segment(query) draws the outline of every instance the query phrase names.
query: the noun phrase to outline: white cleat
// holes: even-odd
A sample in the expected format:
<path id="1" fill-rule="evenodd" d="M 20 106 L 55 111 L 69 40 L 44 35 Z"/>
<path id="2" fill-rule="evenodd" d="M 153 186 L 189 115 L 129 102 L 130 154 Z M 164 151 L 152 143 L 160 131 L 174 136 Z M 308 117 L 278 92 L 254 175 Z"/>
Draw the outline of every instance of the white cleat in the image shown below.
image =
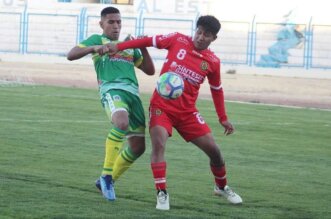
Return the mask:
<path id="1" fill-rule="evenodd" d="M 161 191 L 158 192 L 157 197 L 157 202 L 156 209 L 163 210 L 168 210 L 170 209 L 169 202 L 169 194 L 168 194 L 161 190 Z"/>
<path id="2" fill-rule="evenodd" d="M 214 191 L 215 195 L 217 195 L 225 197 L 230 203 L 235 204 L 241 204 L 243 202 L 241 197 L 233 191 L 230 187 L 226 185 L 224 188 L 225 189 L 221 189 L 216 186 L 214 187 Z"/>

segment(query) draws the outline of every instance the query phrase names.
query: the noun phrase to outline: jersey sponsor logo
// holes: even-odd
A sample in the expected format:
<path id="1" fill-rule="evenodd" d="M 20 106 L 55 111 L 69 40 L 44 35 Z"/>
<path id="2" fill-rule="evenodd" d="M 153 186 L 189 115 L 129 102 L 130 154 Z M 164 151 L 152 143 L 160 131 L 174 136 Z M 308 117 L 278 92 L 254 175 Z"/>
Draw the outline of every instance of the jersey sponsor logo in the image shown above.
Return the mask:
<path id="1" fill-rule="evenodd" d="M 186 66 L 179 65 L 175 62 L 172 62 L 171 66 L 170 64 L 171 71 L 172 71 L 180 75 L 186 80 L 192 84 L 196 85 L 199 84 L 203 83 L 205 77 L 201 75 L 196 72 L 192 71 L 192 70 L 185 67 Z"/>
<path id="2" fill-rule="evenodd" d="M 124 62 L 130 64 L 134 65 L 133 64 L 133 54 L 132 54 L 125 52 L 120 52 L 122 53 L 117 53 L 111 56 L 109 54 L 109 61 L 113 61 Z"/>
<path id="3" fill-rule="evenodd" d="M 200 65 L 201 70 L 206 71 L 208 68 L 208 63 L 206 61 L 202 61 Z"/>

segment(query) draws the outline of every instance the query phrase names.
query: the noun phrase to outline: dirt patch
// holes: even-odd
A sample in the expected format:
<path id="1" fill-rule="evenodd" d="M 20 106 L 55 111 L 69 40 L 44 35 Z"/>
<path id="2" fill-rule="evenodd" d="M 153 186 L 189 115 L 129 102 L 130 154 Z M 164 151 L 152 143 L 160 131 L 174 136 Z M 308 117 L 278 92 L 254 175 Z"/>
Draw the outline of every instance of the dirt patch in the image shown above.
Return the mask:
<path id="1" fill-rule="evenodd" d="M 226 100 L 273 104 L 327 109 L 331 109 L 331 79 L 319 79 L 261 75 L 243 74 L 229 74 L 223 73 L 222 77 Z M 0 62 L 0 82 L 3 86 L 6 83 L 26 83 L 52 85 L 71 87 L 90 88 L 97 89 L 96 76 L 92 65 L 60 64 L 48 64 Z M 147 76 L 138 70 L 137 75 L 140 85 L 140 91 L 143 93 L 151 93 L 154 88 L 157 76 Z M 200 98 L 210 98 L 210 91 L 206 81 L 201 87 Z"/>

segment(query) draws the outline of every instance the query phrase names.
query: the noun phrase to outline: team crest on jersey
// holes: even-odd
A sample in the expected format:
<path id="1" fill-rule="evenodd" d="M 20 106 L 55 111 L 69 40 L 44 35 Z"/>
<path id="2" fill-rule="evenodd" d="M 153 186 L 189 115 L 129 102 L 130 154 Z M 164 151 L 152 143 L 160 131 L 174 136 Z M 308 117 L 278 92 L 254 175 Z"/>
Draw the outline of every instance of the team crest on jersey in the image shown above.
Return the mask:
<path id="1" fill-rule="evenodd" d="M 202 61 L 200 65 L 201 70 L 206 71 L 208 68 L 208 63 L 206 61 Z"/>
<path id="2" fill-rule="evenodd" d="M 156 109 L 155 112 L 156 115 L 158 116 L 162 114 L 162 111 L 160 109 Z"/>
<path id="3" fill-rule="evenodd" d="M 153 108 L 149 110 L 149 115 L 152 116 L 152 115 L 159 116 L 163 113 L 162 112 L 160 109 L 156 108 L 156 109 Z"/>
<path id="4" fill-rule="evenodd" d="M 112 97 L 114 101 L 121 101 L 121 97 L 119 95 L 115 95 Z"/>

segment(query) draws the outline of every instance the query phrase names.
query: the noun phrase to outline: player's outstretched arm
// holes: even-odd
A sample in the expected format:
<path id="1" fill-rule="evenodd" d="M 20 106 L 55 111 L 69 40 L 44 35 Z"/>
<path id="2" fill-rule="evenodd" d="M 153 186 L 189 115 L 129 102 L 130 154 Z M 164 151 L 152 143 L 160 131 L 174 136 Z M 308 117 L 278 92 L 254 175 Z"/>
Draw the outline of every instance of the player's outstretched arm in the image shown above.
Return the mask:
<path id="1" fill-rule="evenodd" d="M 145 47 L 141 48 L 140 49 L 140 50 L 143 56 L 143 60 L 139 67 L 138 68 L 148 75 L 154 75 L 155 73 L 155 67 L 152 59 L 148 51 Z M 141 36 L 139 36 L 136 38 L 129 34 L 125 39 L 124 41 L 128 41 L 138 39 L 142 39 L 148 37 L 143 35 Z"/>
<path id="2" fill-rule="evenodd" d="M 100 47 L 103 47 L 98 45 L 99 46 L 82 47 L 76 46 L 71 49 L 67 55 L 67 59 L 71 61 L 79 59 L 91 53 L 93 53 L 97 52 Z"/>

